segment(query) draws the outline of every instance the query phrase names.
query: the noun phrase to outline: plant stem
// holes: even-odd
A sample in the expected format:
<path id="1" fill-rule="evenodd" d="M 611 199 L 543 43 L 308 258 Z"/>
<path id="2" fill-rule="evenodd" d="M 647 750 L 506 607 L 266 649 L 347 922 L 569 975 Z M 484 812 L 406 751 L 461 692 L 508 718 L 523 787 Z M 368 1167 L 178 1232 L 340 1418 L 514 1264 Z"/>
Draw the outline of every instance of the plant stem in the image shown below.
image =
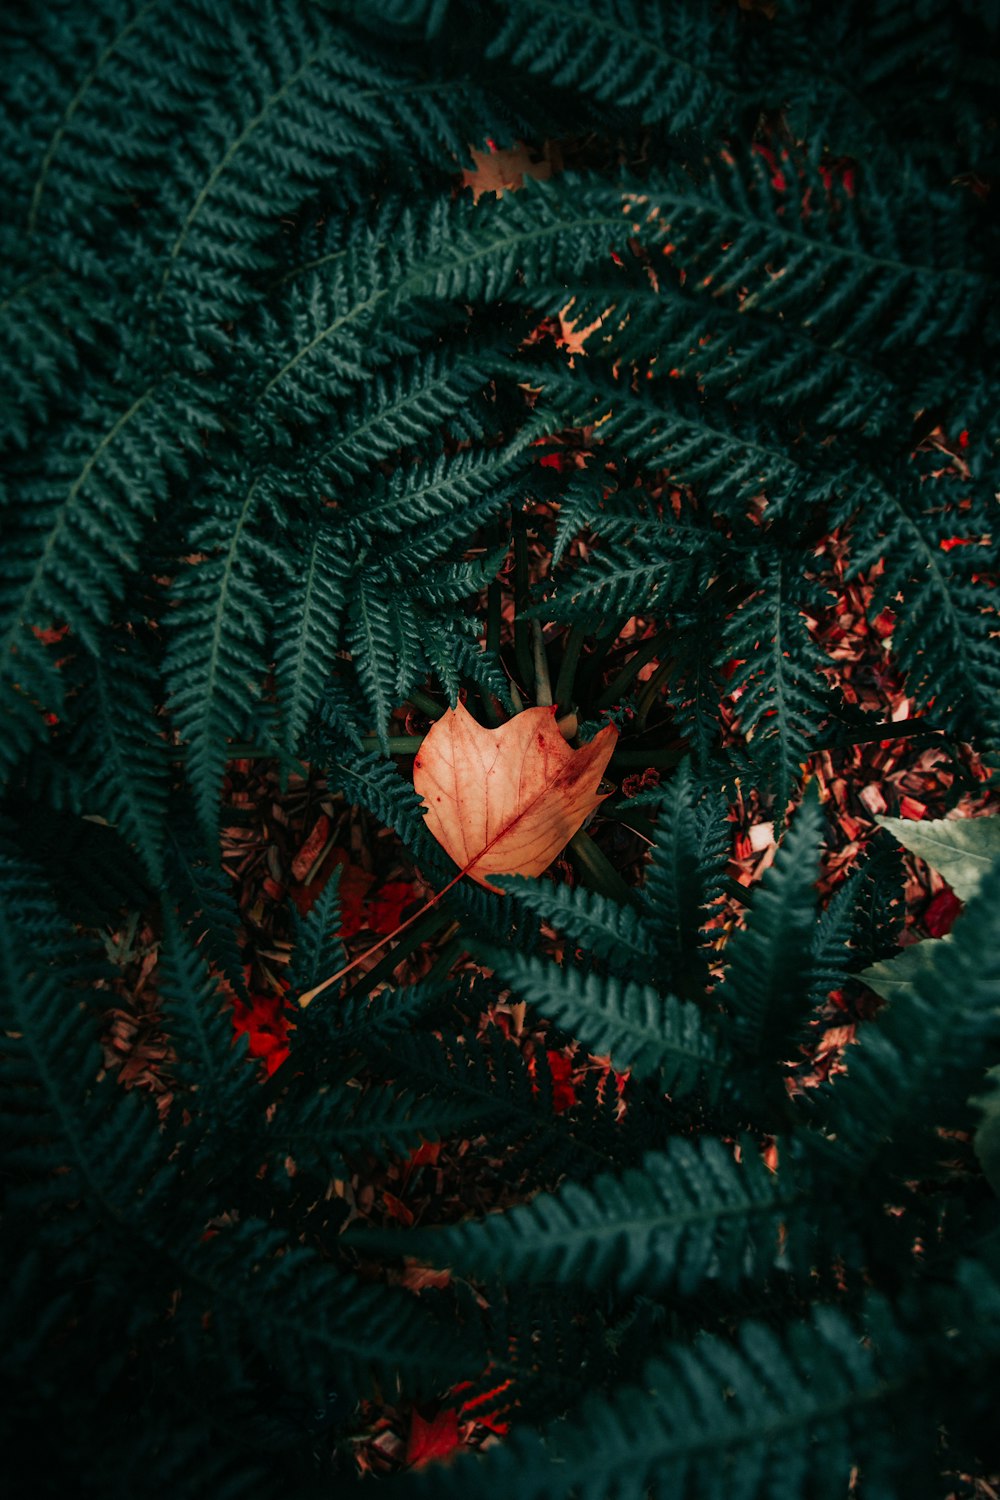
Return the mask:
<path id="1" fill-rule="evenodd" d="M 526 520 L 522 514 L 516 513 L 514 517 L 514 600 L 515 606 L 514 629 L 514 648 L 516 664 L 524 687 L 529 691 L 533 688 L 533 664 L 529 638 L 529 622 L 519 617 L 527 602 L 529 580 Z"/>
<path id="2" fill-rule="evenodd" d="M 422 712 L 432 719 L 440 719 L 446 710 L 432 697 L 421 689 L 413 689 L 409 695 L 409 701 Z"/>
<path id="3" fill-rule="evenodd" d="M 555 688 L 555 702 L 563 709 L 567 709 L 571 706 L 574 683 L 578 664 L 587 633 L 587 625 L 583 622 L 578 622 L 572 626 L 567 638 Z"/>
<path id="4" fill-rule="evenodd" d="M 551 682 L 541 625 L 537 619 L 532 619 L 531 624 L 531 632 L 535 686 L 535 701 L 537 706 L 551 706 L 553 702 Z"/>
<path id="5" fill-rule="evenodd" d="M 567 847 L 586 885 L 622 904 L 634 904 L 636 900 L 635 892 L 621 877 L 587 833 L 581 829 L 574 836 Z"/>
<path id="6" fill-rule="evenodd" d="M 499 659 L 501 640 L 502 615 L 501 610 L 501 585 L 497 579 L 489 584 L 487 592 L 486 649 L 487 654 Z"/>
<path id="7" fill-rule="evenodd" d="M 599 710 L 609 708 L 617 703 L 639 671 L 650 661 L 655 658 L 668 639 L 671 632 L 665 628 L 640 646 L 602 694 L 595 701 L 595 708 Z"/>

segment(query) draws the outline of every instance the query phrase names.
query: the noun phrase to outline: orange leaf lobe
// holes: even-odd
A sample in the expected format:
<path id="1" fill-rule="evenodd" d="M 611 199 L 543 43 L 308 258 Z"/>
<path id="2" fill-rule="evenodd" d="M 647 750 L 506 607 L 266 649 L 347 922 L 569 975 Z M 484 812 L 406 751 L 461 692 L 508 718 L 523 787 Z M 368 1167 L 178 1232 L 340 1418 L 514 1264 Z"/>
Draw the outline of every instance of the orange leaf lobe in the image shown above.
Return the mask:
<path id="1" fill-rule="evenodd" d="M 543 872 L 604 798 L 597 790 L 619 735 L 615 725 L 607 725 L 588 744 L 573 750 L 556 727 L 554 707 L 527 709 L 495 729 L 484 728 L 461 703 L 434 722 L 422 744 L 414 766 L 414 788 L 424 801 L 427 828 L 466 875 L 489 890 L 499 890 L 487 877 L 502 874 L 537 875 Z"/>

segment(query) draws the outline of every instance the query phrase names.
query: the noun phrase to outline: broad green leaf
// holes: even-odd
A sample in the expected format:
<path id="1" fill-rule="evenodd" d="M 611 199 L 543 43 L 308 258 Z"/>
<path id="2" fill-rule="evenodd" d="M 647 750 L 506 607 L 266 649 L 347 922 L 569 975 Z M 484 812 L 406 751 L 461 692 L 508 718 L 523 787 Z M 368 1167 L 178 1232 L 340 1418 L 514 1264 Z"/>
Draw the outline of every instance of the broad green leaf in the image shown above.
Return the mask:
<path id="1" fill-rule="evenodd" d="M 925 861 L 944 878 L 963 902 L 975 896 L 985 875 L 1000 856 L 1000 817 L 966 818 L 950 818 L 923 822 L 880 816 L 876 820 L 881 827 L 885 828 L 909 851 Z"/>

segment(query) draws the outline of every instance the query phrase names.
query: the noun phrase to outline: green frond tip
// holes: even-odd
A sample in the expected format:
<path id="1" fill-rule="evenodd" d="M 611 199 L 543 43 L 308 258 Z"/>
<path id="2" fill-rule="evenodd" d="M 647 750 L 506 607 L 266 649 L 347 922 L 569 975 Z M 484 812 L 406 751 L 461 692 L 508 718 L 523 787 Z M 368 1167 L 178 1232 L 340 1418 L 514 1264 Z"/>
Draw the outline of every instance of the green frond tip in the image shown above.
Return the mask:
<path id="1" fill-rule="evenodd" d="M 480 1486 L 483 1493 L 513 1493 L 530 1500 L 645 1500 L 651 1493 L 683 1500 L 777 1500 L 808 1494 L 835 1500 L 849 1484 L 853 1469 L 860 1467 L 878 1494 L 894 1495 L 927 1470 L 934 1440 L 911 1414 L 913 1396 L 930 1376 L 929 1359 L 917 1360 L 883 1305 L 871 1304 L 867 1328 L 832 1307 L 818 1307 L 811 1319 L 774 1328 L 757 1321 L 743 1322 L 732 1342 L 714 1335 L 669 1345 L 646 1366 L 638 1383 L 587 1397 L 565 1422 L 552 1426 L 543 1439 L 530 1431 L 515 1433 L 507 1444 L 480 1459 L 458 1461 L 433 1492 L 446 1500 Z M 885 1429 L 898 1423 L 898 1441 L 885 1443 Z M 414 1486 L 422 1500 L 429 1488 Z"/>
<path id="2" fill-rule="evenodd" d="M 514 903 L 551 923 L 573 943 L 600 959 L 607 960 L 612 970 L 621 976 L 650 982 L 655 978 L 656 966 L 649 938 L 639 914 L 634 907 L 620 905 L 609 897 L 581 886 L 575 889 L 535 878 L 507 876 L 497 882 Z"/>
<path id="3" fill-rule="evenodd" d="M 904 950 L 898 957 L 876 966 L 876 976 L 889 1001 L 876 1019 L 864 1025 L 846 1058 L 847 1074 L 830 1093 L 823 1119 L 828 1149 L 847 1173 L 870 1175 L 876 1168 L 895 1177 L 915 1178 L 946 1154 L 939 1130 L 962 1131 L 974 1128 L 975 1112 L 968 1100 L 981 1089 L 984 1070 L 994 1063 L 1000 1035 L 1000 864 L 994 866 L 946 939 L 924 941 Z"/>
<path id="4" fill-rule="evenodd" d="M 812 781 L 774 860 L 756 888 L 745 927 L 733 933 L 726 947 L 726 975 L 719 994 L 731 1019 L 734 1041 L 751 1059 L 790 1060 L 803 1036 L 809 1016 L 811 946 L 817 903 L 815 884 L 819 871 L 819 853 L 824 821 L 816 784 Z"/>
<path id="5" fill-rule="evenodd" d="M 726 1051 L 708 1017 L 695 1005 L 662 995 L 650 985 L 640 985 L 535 958 L 527 958 L 517 952 L 477 945 L 475 952 L 513 992 L 580 1040 L 593 1053 L 610 1056 L 617 1069 L 631 1069 L 642 1075 L 658 1075 L 665 1090 L 680 1097 L 701 1085 L 713 1094 L 720 1088 L 726 1069 Z"/>
<path id="6" fill-rule="evenodd" d="M 407 1250 L 437 1265 L 448 1265 L 484 1279 L 499 1275 L 509 1282 L 525 1280 L 599 1289 L 611 1286 L 621 1296 L 662 1293 L 669 1288 L 686 1297 L 707 1284 L 736 1288 L 749 1278 L 765 1278 L 778 1264 L 788 1264 L 787 1231 L 797 1195 L 784 1168 L 779 1178 L 766 1167 L 750 1141 L 743 1141 L 738 1162 L 731 1147 L 709 1136 L 697 1142 L 675 1139 L 661 1155 L 647 1154 L 640 1167 L 629 1168 L 619 1177 L 603 1174 L 585 1187 L 572 1182 L 503 1213 L 450 1228 L 407 1236 Z"/>

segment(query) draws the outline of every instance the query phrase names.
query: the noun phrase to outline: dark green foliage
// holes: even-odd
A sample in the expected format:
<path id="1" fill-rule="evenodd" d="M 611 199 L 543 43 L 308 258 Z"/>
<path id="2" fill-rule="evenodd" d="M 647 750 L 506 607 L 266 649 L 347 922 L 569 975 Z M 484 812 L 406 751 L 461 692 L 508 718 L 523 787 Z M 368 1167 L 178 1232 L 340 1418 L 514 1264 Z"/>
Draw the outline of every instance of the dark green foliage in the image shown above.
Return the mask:
<path id="1" fill-rule="evenodd" d="M 998 6 L 928 0 L 841 5 L 501 0 L 69 0 L 9 6 L 0 71 L 0 698 L 4 1388 L 10 1474 L 31 1476 L 31 1494 L 307 1497 L 351 1490 L 358 1401 L 437 1399 L 458 1383 L 485 1402 L 506 1379 L 512 1439 L 474 1464 L 401 1479 L 401 1490 L 598 1499 L 821 1495 L 934 1496 L 1000 1462 L 990 1424 L 1000 1348 L 996 1201 L 970 1144 L 999 1057 L 995 872 L 944 944 L 908 950 L 884 1008 L 821 1089 L 802 1083 L 831 992 L 858 997 L 867 965 L 889 958 L 901 913 L 888 843 L 822 904 L 814 887 L 827 827 L 802 772 L 814 752 L 879 729 L 842 698 L 815 626 L 841 582 L 875 573 L 871 613 L 892 612 L 891 653 L 930 726 L 994 756 L 1000 731 L 996 604 Z M 612 712 L 623 731 L 611 779 L 658 766 L 661 786 L 612 801 L 570 852 L 598 889 L 509 877 L 504 896 L 459 883 L 405 929 L 401 948 L 299 1011 L 293 999 L 343 966 L 337 881 L 292 930 L 289 1060 L 263 1082 L 231 1025 L 255 1000 L 236 884 L 218 855 L 227 762 L 267 756 L 287 780 L 309 761 L 369 827 L 392 831 L 438 892 L 455 871 L 427 833 L 405 760 L 429 715 L 462 695 L 484 722 L 553 697 L 589 737 Z M 461 1136 L 505 1211 L 397 1235 L 346 1227 L 350 1178 L 447 1136 Z M 133 1005 L 127 942 L 140 925 L 152 937 L 155 1022 L 163 1041 L 161 1105 L 115 1076 L 108 1017 Z M 732 932 L 720 928 L 735 786 L 755 791 L 782 844 Z M 497 198 L 459 188 L 474 155 L 523 143 L 555 170 Z M 652 842 L 641 888 L 625 890 L 601 839 L 633 821 Z M 413 1294 L 381 1274 L 399 1253 L 455 1266 L 450 1288 Z M 529 1052 L 485 1017 L 508 997 L 548 1021 L 550 1045 Z M 386 988 L 406 948 L 448 932 L 418 985 Z M 581 355 L 556 338 L 560 317 L 590 331 Z M 571 1102 L 559 1095 L 558 1062 L 578 1063 Z"/>
<path id="2" fill-rule="evenodd" d="M 585 1190 L 573 1182 L 510 1212 L 413 1240 L 414 1247 L 429 1258 L 515 1281 L 523 1278 L 599 1288 L 610 1282 L 620 1294 L 661 1291 L 675 1282 L 682 1295 L 691 1295 L 706 1279 L 737 1283 L 755 1273 L 758 1260 L 765 1275 L 778 1261 L 778 1224 L 794 1201 L 794 1193 L 780 1185 L 750 1147 L 736 1165 L 731 1150 L 710 1136 L 697 1146 L 677 1138 L 663 1156 L 647 1156 L 640 1170 L 627 1170 L 619 1179 L 602 1175 Z"/>
<path id="3" fill-rule="evenodd" d="M 751 921 L 732 935 L 726 949 L 727 970 L 719 995 L 731 1019 L 735 1036 L 749 1055 L 773 1060 L 781 1056 L 791 1040 L 801 1035 L 806 1018 L 805 1005 L 810 989 L 810 946 L 815 917 L 813 884 L 818 874 L 818 844 L 822 820 L 817 796 L 811 787 L 771 867 L 766 872 L 754 893 Z"/>

